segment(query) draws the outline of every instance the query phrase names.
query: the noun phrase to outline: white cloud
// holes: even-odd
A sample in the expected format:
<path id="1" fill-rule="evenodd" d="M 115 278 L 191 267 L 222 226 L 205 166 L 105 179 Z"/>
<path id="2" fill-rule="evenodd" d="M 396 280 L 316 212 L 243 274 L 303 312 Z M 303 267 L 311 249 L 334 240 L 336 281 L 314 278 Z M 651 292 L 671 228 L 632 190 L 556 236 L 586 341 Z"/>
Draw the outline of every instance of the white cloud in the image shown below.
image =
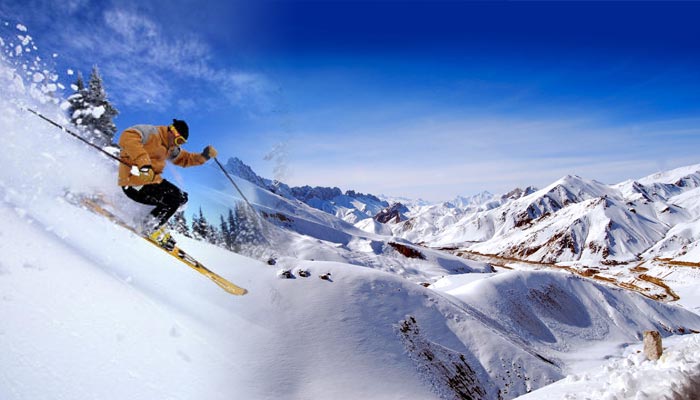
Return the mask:
<path id="1" fill-rule="evenodd" d="M 661 121 L 630 125 L 612 125 L 586 118 L 534 118 L 525 120 L 502 117 L 463 120 L 434 118 L 408 121 L 397 125 L 366 128 L 352 131 L 297 135 L 289 153 L 290 184 L 332 186 L 368 192 L 441 200 L 449 199 L 458 194 L 470 194 L 485 190 L 500 194 L 516 187 L 534 186 L 542 187 L 565 175 L 574 174 L 608 183 L 617 183 L 623 180 L 640 178 L 660 170 L 696 163 L 695 149 L 681 143 L 692 138 L 691 132 L 700 133 L 695 120 Z"/>
<path id="2" fill-rule="evenodd" d="M 189 107 L 191 103 L 177 97 L 179 92 L 193 88 L 201 95 L 212 92 L 220 103 L 221 98 L 228 100 L 231 105 L 246 109 L 269 109 L 268 84 L 264 76 L 258 73 L 239 71 L 226 67 L 215 67 L 213 61 L 213 49 L 195 32 L 184 32 L 150 16 L 124 8 L 115 8 L 106 9 L 102 14 L 102 22 L 88 30 L 76 24 L 68 24 L 62 31 L 64 45 L 68 45 L 78 61 L 83 62 L 86 54 L 101 68 L 111 96 L 126 105 L 147 106 L 161 110 L 178 105 Z"/>
<path id="3" fill-rule="evenodd" d="M 65 11 L 65 12 L 69 14 L 73 14 L 75 13 L 84 7 L 87 7 L 89 0 L 64 0 L 62 3 L 62 7 Z"/>
<path id="4" fill-rule="evenodd" d="M 139 14 L 127 12 L 123 10 L 112 9 L 104 12 L 103 17 L 105 23 L 110 28 L 119 36 L 120 41 L 125 40 L 125 44 L 129 46 L 136 44 L 144 44 L 150 40 L 157 39 L 159 35 L 158 29 L 155 23 L 149 19 Z"/>

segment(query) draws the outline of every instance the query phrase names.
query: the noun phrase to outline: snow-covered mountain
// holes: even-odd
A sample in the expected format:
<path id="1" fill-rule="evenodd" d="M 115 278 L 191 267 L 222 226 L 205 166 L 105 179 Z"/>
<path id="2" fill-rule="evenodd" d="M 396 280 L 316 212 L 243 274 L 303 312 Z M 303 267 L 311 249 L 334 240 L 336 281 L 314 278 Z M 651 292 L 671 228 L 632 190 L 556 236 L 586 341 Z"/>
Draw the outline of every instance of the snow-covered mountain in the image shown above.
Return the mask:
<path id="1" fill-rule="evenodd" d="M 486 191 L 470 196 L 458 196 L 454 199 L 448 202 L 458 208 L 466 209 L 474 206 L 478 206 L 488 202 L 495 197 L 494 195 L 487 191 Z"/>
<path id="2" fill-rule="evenodd" d="M 207 243 L 176 235 L 179 244 L 206 266 L 250 291 L 244 297 L 235 297 L 128 230 L 68 200 L 81 195 L 98 195 L 112 210 L 127 221 L 138 221 L 150 208 L 127 201 L 116 183 L 116 163 L 21 108 L 29 106 L 66 125 L 60 98 L 46 93 L 45 81 L 32 79 L 32 67 L 12 66 L 0 58 L 0 233 L 0 399 L 226 399 L 235 398 L 264 399 L 368 398 L 373 399 L 513 399 L 622 353 L 623 349 L 639 342 L 641 330 L 656 329 L 666 338 L 700 330 L 700 316 L 682 307 L 653 301 L 638 294 L 560 272 L 542 271 L 497 272 L 487 263 L 470 261 L 385 234 L 368 232 L 340 218 L 268 189 L 257 182 L 240 181 L 240 188 L 256 210 L 264 239 L 255 251 L 239 255 Z M 525 227 L 575 205 L 597 201 L 598 194 L 607 194 L 614 207 L 622 207 L 605 186 L 589 181 L 581 192 L 578 178 L 571 177 L 558 188 L 535 192 L 521 191 L 473 206 L 486 218 L 501 207 L 512 207 L 514 216 L 493 221 L 493 234 Z M 187 171 L 181 175 L 192 197 L 208 210 L 228 209 L 241 201 L 222 175 L 221 185 L 201 186 L 188 179 Z M 673 192 L 679 213 L 692 213 L 691 189 Z M 531 216 L 518 217 L 516 211 L 527 203 L 543 207 Z M 655 211 L 653 202 L 642 208 L 628 217 Z M 674 374 L 684 385 L 693 379 L 679 372 Z M 280 279 L 279 269 L 289 269 L 292 279 Z M 700 306 L 700 299 L 688 295 L 690 308 Z M 212 173 L 215 169 L 200 168 L 191 173 Z"/>
<path id="3" fill-rule="evenodd" d="M 471 197 L 468 201 L 460 203 L 465 207 L 458 206 L 455 201 L 417 207 L 409 211 L 407 220 L 391 227 L 393 234 L 407 239 L 413 242 L 436 247 L 442 246 L 443 237 L 448 237 L 448 245 L 452 245 L 455 241 L 451 238 L 467 237 L 466 241 L 482 241 L 493 236 L 493 224 L 488 223 L 484 226 L 481 221 L 475 221 L 473 229 L 469 233 L 464 230 L 470 228 L 462 226 L 461 221 L 478 213 L 487 212 L 533 192 L 533 188 L 529 187 L 525 189 L 517 189 L 500 196 L 481 196 Z"/>
<path id="4" fill-rule="evenodd" d="M 693 228 L 700 216 L 700 165 L 694 165 L 615 185 L 609 185 L 575 176 L 567 176 L 540 190 L 528 189 L 515 192 L 479 206 L 458 207 L 451 203 L 423 208 L 414 213 L 408 220 L 394 225 L 391 230 L 395 235 L 434 247 L 461 247 L 475 252 L 544 263 L 576 261 L 593 265 L 624 263 L 660 256 L 671 258 L 681 257 L 697 246 L 698 237 Z"/>
<path id="5" fill-rule="evenodd" d="M 298 187 L 291 187 L 282 182 L 261 178 L 247 165 L 237 158 L 233 157 L 226 164 L 225 169 L 235 175 L 287 199 L 297 200 L 317 209 L 336 216 L 351 224 L 367 218 L 372 218 L 383 209 L 390 205 L 386 202 L 371 194 L 365 194 L 349 190 L 342 192 L 338 187 L 312 187 L 308 186 Z"/>

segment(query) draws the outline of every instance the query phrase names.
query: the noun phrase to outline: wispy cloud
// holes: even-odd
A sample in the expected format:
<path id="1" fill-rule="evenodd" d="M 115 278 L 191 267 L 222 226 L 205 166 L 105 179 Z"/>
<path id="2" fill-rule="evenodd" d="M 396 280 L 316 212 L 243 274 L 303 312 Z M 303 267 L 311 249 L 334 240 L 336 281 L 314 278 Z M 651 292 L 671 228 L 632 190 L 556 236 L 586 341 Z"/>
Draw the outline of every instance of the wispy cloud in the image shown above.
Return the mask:
<path id="1" fill-rule="evenodd" d="M 216 97 L 217 101 L 227 100 L 229 105 L 256 110 L 269 108 L 270 85 L 265 75 L 252 71 L 244 71 L 231 68 L 214 66 L 214 51 L 206 41 L 195 32 L 184 32 L 162 21 L 132 10 L 116 6 L 102 11 L 99 23 L 88 30 L 78 24 L 69 24 L 61 30 L 62 40 L 73 59 L 98 64 L 103 72 L 111 96 L 128 106 L 151 107 L 160 110 L 175 106 L 186 108 L 191 107 L 191 100 L 178 98 L 179 87 L 196 87 L 201 95 Z"/>
<path id="2" fill-rule="evenodd" d="M 698 120 L 673 120 L 617 125 L 598 120 L 577 117 L 516 119 L 505 117 L 485 117 L 465 119 L 420 118 L 389 126 L 373 127 L 353 131 L 296 135 L 293 149 L 289 151 L 290 184 L 330 185 L 370 192 L 428 198 L 433 200 L 448 199 L 459 194 L 468 194 L 486 190 L 496 193 L 505 192 L 517 186 L 544 186 L 565 175 L 574 174 L 608 183 L 616 183 L 623 180 L 639 178 L 660 170 L 698 162 L 695 152 L 687 142 L 694 139 L 692 133 L 699 134 Z M 332 143 L 321 138 L 325 136 L 333 137 Z"/>

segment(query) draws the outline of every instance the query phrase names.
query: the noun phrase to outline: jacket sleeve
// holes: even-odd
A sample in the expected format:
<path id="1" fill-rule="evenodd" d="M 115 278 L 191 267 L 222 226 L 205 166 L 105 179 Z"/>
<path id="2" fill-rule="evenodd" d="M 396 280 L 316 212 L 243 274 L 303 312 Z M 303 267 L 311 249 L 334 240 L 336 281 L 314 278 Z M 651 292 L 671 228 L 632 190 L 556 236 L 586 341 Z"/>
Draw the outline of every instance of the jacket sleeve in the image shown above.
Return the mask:
<path id="1" fill-rule="evenodd" d="M 122 157 L 127 163 L 138 166 L 139 168 L 145 165 L 151 165 L 151 160 L 142 142 L 142 136 L 138 131 L 131 129 L 127 129 L 122 134 L 119 141 Z"/>
<path id="2" fill-rule="evenodd" d="M 187 167 L 200 165 L 205 163 L 207 160 L 204 156 L 198 153 L 194 153 L 190 152 L 180 149 L 178 155 L 172 159 L 173 164 L 183 167 Z"/>

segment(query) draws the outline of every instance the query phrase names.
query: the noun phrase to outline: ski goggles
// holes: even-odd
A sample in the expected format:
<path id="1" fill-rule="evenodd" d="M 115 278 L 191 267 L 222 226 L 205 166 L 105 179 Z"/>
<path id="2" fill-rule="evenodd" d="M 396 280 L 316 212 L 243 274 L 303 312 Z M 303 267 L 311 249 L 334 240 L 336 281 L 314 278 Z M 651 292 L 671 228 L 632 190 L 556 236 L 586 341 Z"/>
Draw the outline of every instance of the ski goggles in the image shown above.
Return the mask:
<path id="1" fill-rule="evenodd" d="M 178 146 L 185 144 L 187 140 L 180 134 L 174 126 L 175 125 L 172 125 L 168 127 L 174 135 L 174 143 Z"/>

